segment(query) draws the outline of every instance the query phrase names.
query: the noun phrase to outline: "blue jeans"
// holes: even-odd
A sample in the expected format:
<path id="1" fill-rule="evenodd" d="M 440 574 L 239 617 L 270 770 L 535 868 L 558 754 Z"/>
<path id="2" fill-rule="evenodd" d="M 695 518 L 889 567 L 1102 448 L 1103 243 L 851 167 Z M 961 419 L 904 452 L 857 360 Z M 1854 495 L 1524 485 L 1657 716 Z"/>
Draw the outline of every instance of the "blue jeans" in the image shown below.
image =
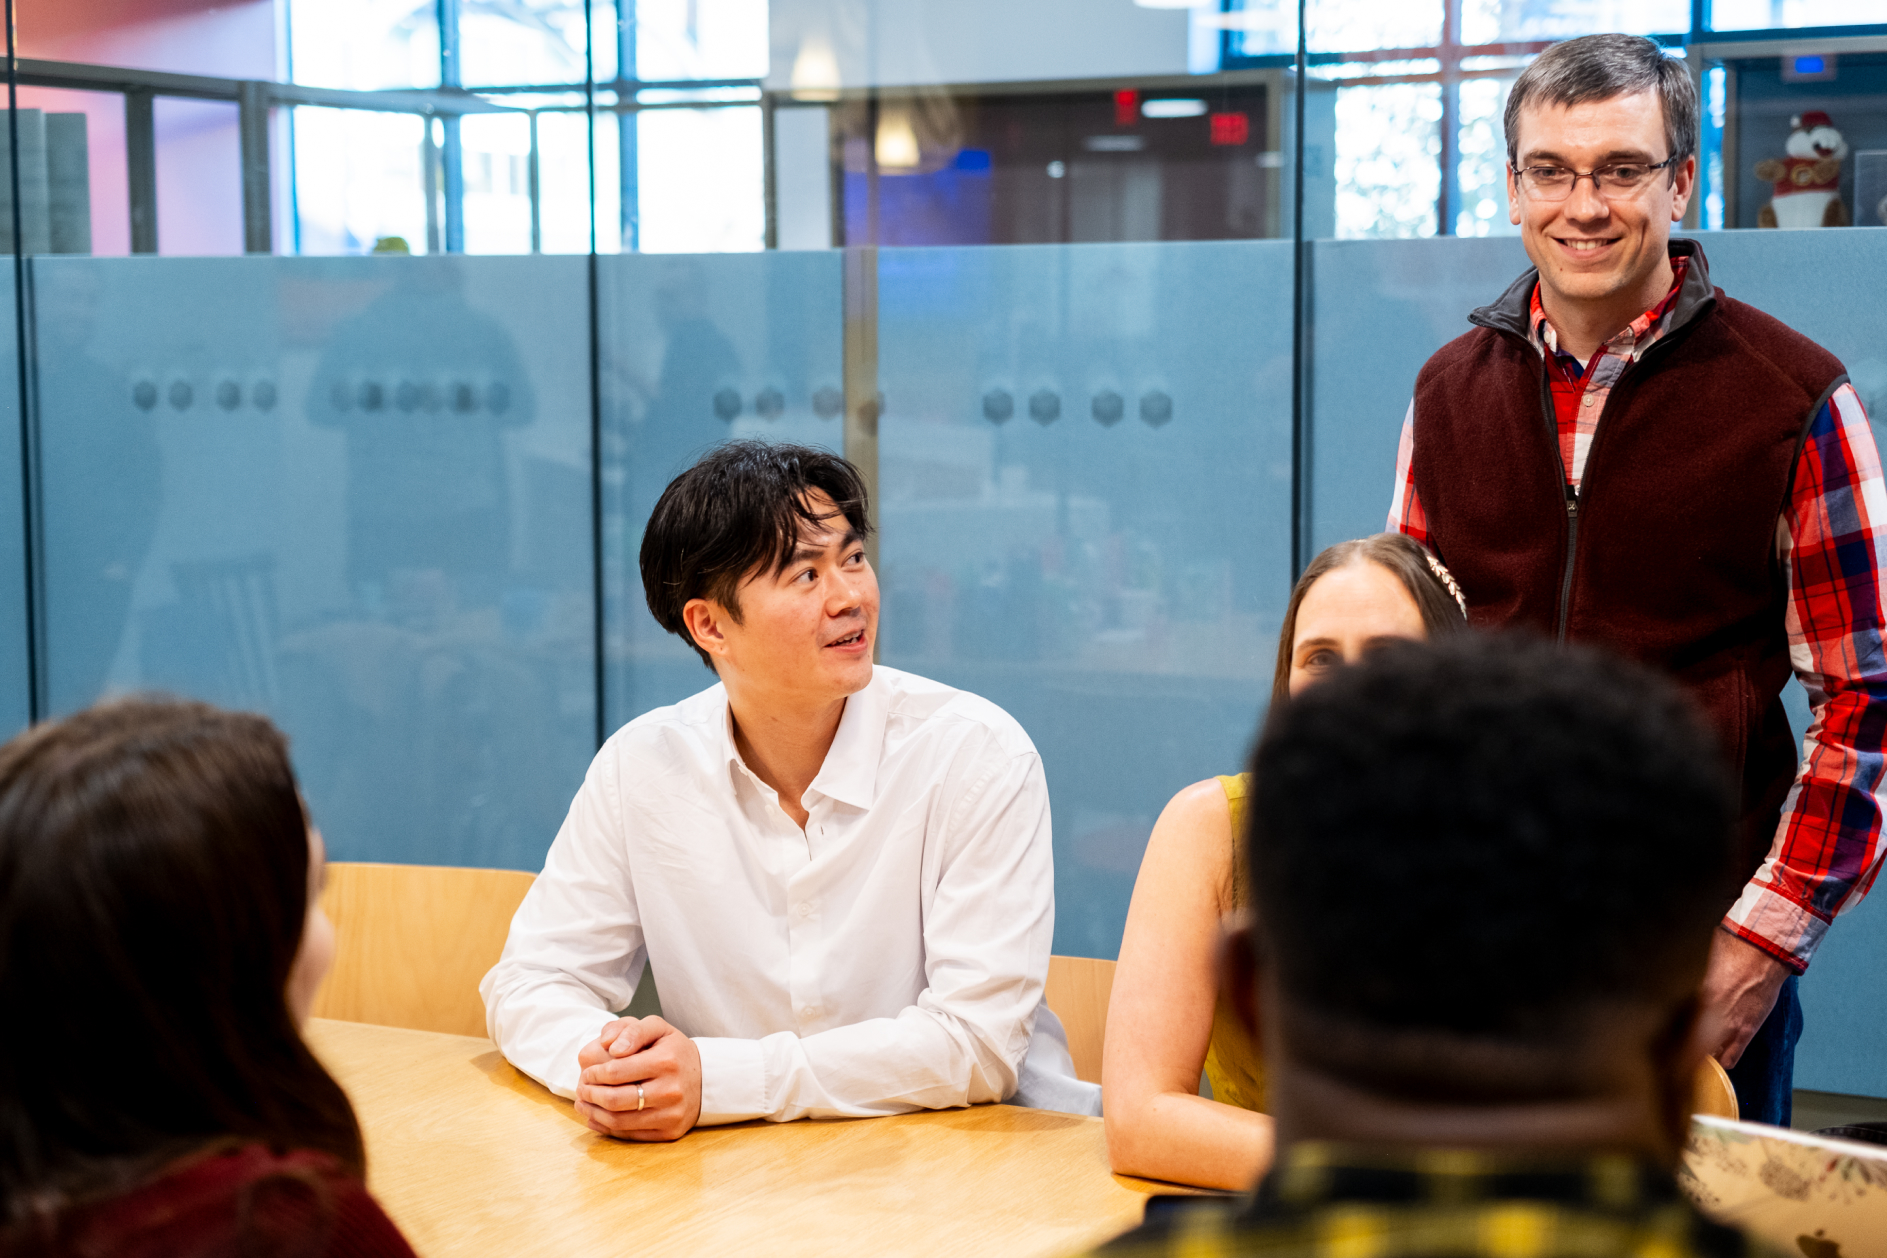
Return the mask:
<path id="1" fill-rule="evenodd" d="M 1803 1030 L 1803 1015 L 1797 992 L 1798 978 L 1792 975 L 1785 980 L 1772 1011 L 1744 1051 L 1736 1066 L 1728 1071 L 1737 1095 L 1742 1120 L 1789 1127 L 1792 1116 L 1793 1062 L 1795 1048 Z"/>

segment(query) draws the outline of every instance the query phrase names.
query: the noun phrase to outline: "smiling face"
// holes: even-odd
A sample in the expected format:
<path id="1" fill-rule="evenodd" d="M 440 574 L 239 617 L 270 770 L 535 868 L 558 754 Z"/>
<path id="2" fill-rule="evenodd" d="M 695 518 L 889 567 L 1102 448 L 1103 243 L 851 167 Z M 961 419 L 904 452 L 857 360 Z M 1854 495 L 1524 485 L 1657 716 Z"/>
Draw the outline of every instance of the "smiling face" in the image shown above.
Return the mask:
<path id="1" fill-rule="evenodd" d="M 1667 248 L 1672 223 L 1683 217 L 1692 189 L 1697 161 L 1691 156 L 1675 167 L 1657 171 L 1647 183 L 1629 194 L 1602 194 L 1591 179 L 1581 179 L 1564 201 L 1548 202 L 1527 194 L 1509 170 L 1510 221 L 1521 226 L 1524 247 L 1540 273 L 1543 303 L 1550 318 L 1558 308 L 1584 307 L 1609 314 L 1623 310 L 1619 328 L 1659 300 L 1670 285 Z M 1522 109 L 1518 118 L 1515 165 L 1555 165 L 1583 172 L 1618 164 L 1656 165 L 1669 157 L 1661 104 L 1655 92 L 1645 91 L 1575 105 L 1535 104 Z"/>
<path id="2" fill-rule="evenodd" d="M 807 501 L 822 522 L 803 531 L 785 568 L 752 572 L 738 588 L 739 619 L 715 600 L 692 599 L 682 611 L 693 641 L 709 654 L 724 682 L 763 703 L 799 709 L 836 700 L 860 691 L 871 681 L 879 595 L 875 574 L 865 557 L 864 544 L 826 494 L 814 490 Z"/>
<path id="3" fill-rule="evenodd" d="M 1343 665 L 1355 663 L 1370 651 L 1392 641 L 1427 638 L 1421 612 L 1398 575 L 1376 562 L 1362 560 L 1323 574 L 1304 593 L 1297 610 L 1288 684 L 1291 695 Z"/>

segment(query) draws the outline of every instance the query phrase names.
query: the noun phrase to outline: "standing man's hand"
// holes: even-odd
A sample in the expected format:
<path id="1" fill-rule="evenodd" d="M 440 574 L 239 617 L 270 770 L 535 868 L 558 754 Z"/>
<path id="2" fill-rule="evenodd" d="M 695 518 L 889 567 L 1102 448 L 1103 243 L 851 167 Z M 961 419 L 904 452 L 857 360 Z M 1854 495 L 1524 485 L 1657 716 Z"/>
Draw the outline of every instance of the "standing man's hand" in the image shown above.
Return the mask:
<path id="1" fill-rule="evenodd" d="M 659 1017 L 618 1019 L 606 1024 L 598 1038 L 579 1051 L 580 1076 L 575 1108 L 593 1130 L 609 1136 L 638 1141 L 673 1141 L 690 1131 L 700 1116 L 702 1075 L 699 1053 L 693 1041 Z"/>
<path id="2" fill-rule="evenodd" d="M 1720 928 L 1715 934 L 1702 991 L 1705 1017 L 1714 1023 L 1709 1052 L 1727 1069 L 1735 1066 L 1749 1043 L 1773 1009 L 1782 985 L 1793 971 L 1765 951 Z"/>

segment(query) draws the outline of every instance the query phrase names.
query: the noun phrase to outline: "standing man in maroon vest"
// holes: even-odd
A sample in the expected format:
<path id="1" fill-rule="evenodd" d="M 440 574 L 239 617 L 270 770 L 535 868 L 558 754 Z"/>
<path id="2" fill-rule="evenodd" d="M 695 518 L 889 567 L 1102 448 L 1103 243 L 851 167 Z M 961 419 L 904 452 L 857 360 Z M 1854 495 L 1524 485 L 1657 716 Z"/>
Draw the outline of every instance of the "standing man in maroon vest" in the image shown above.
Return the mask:
<path id="1" fill-rule="evenodd" d="M 1688 72 L 1647 38 L 1603 34 L 1556 44 L 1516 80 L 1505 112 L 1510 210 L 1534 266 L 1423 367 L 1404 427 L 1390 526 L 1426 542 L 1456 574 L 1477 623 L 1520 626 L 1611 647 L 1673 673 L 1706 709 L 1740 778 L 1750 877 L 1718 931 L 1703 992 L 1715 1025 L 1711 1050 L 1732 1072 L 1746 1119 L 1787 1124 L 1801 1014 L 1794 987 L 1835 915 L 1859 902 L 1882 864 L 1887 678 L 1881 574 L 1887 545 L 1887 491 L 1868 421 L 1839 361 L 1808 339 L 1713 287 L 1697 243 L 1669 238 L 1694 190 L 1699 101 Z M 1779 694 L 1793 670 L 1814 709 L 1805 758 L 1799 757 Z"/>

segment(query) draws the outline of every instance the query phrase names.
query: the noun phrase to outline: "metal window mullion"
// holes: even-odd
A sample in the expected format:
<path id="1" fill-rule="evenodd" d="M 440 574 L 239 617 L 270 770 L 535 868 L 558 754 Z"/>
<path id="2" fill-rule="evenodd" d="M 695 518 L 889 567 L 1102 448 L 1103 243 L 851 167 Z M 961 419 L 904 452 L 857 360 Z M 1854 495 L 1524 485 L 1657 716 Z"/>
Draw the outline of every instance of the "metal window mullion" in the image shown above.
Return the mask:
<path id="1" fill-rule="evenodd" d="M 126 136 L 127 188 L 130 234 L 130 251 L 134 254 L 154 254 L 158 252 L 158 219 L 154 115 L 154 95 L 149 89 L 133 89 L 124 93 Z"/>
<path id="2" fill-rule="evenodd" d="M 269 84 L 257 81 L 244 81 L 238 87 L 238 122 L 244 250 L 245 254 L 269 254 L 273 252 L 271 203 L 270 104 Z"/>

